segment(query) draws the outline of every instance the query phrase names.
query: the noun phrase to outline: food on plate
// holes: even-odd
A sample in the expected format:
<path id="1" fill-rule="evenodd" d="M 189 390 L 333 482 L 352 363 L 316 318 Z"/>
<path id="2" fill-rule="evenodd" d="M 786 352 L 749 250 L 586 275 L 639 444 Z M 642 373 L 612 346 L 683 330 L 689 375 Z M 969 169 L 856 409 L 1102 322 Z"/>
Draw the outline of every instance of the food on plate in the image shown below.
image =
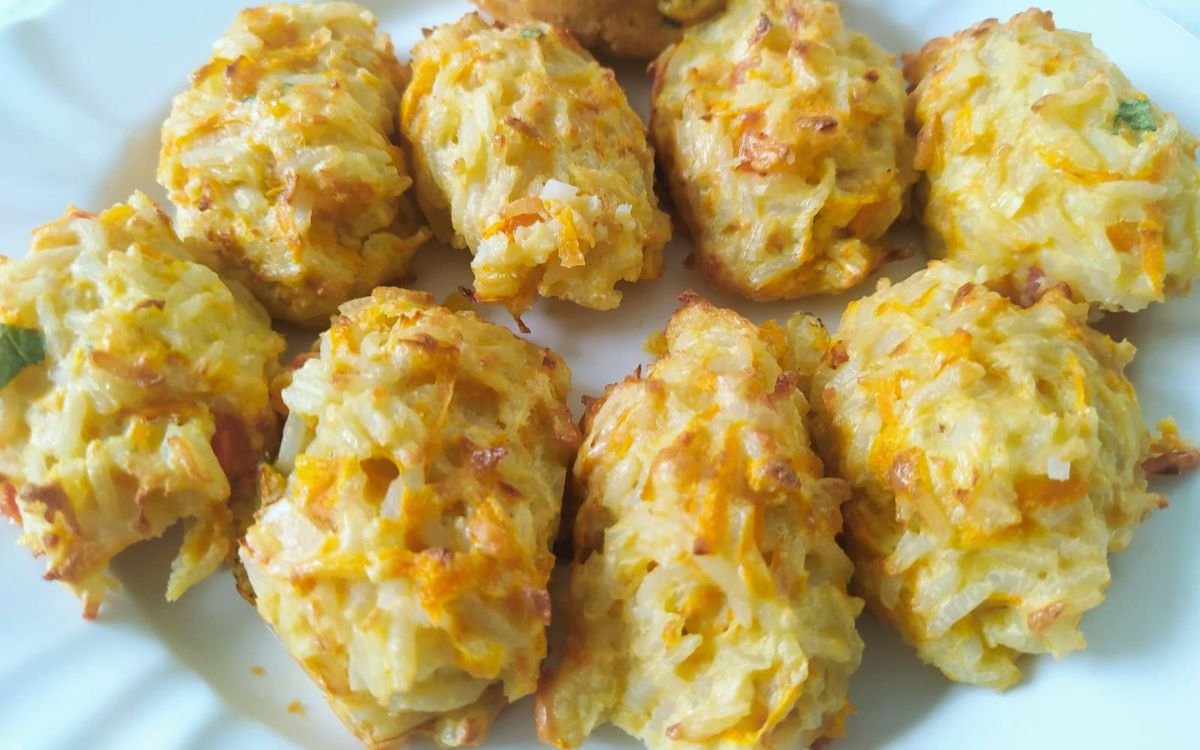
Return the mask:
<path id="1" fill-rule="evenodd" d="M 904 121 L 905 88 L 894 60 L 865 35 L 845 28 L 835 3 L 810 0 L 734 0 L 724 14 L 684 31 L 682 40 L 654 62 L 651 132 L 682 219 L 691 228 L 700 265 L 712 283 L 755 299 L 777 299 L 844 290 L 859 282 L 887 258 L 884 232 L 904 211 L 907 191 L 916 178 L 912 165 L 913 144 Z"/>
<path id="2" fill-rule="evenodd" d="M 1179 433 L 1178 426 L 1173 418 L 1164 418 L 1156 426 L 1158 434 L 1151 444 L 1150 456 L 1143 464 L 1143 470 L 1149 475 L 1176 476 L 1184 472 L 1200 467 L 1200 448 Z"/>
<path id="3" fill-rule="evenodd" d="M 850 305 L 813 376 L 814 434 L 824 457 L 855 489 L 846 509 L 847 549 L 855 564 L 857 587 L 874 611 L 896 626 L 922 657 L 954 680 L 1006 689 L 1019 679 L 1018 656 L 1048 652 L 1058 657 L 1084 646 L 1080 617 L 1101 602 L 1110 577 L 1107 554 L 1127 547 L 1137 526 L 1167 499 L 1148 490 L 1142 463 L 1154 456 L 1134 390 L 1123 372 L 1135 349 L 1088 327 L 1088 304 L 1074 301 L 1064 284 L 1051 288 L 1027 309 L 985 286 L 986 275 L 936 261 L 925 270 Z"/>
<path id="4" fill-rule="evenodd" d="M 504 24 L 512 25 L 536 21 L 545 22 L 566 29 L 584 46 L 598 53 L 630 58 L 651 58 L 679 38 L 681 24 L 698 22 L 719 11 L 725 0 L 472 0 L 478 7 Z"/>
<path id="5" fill-rule="evenodd" d="M 438 26 L 413 47 L 413 82 L 404 95 L 401 118 L 404 135 L 412 142 L 418 199 L 440 240 L 471 252 L 477 298 L 502 303 L 516 316 L 530 307 L 536 294 L 566 299 L 593 309 L 612 309 L 621 302 L 617 282 L 657 278 L 661 272 L 662 248 L 670 235 L 670 220 L 658 207 L 653 184 L 653 157 L 642 126 L 611 71 L 602 67 L 565 32 L 540 22 L 510 27 L 491 26 L 473 13 L 456 23 Z"/>
<path id="6" fill-rule="evenodd" d="M 1168 112 L 1146 97 L 1084 34 L 1056 28 L 1050 13 L 1031 9 L 1002 24 L 992 19 L 949 37 L 934 39 L 906 60 L 905 72 L 912 87 L 911 114 L 920 130 L 916 162 L 923 174 L 924 220 L 934 236 L 934 253 L 984 270 L 997 286 L 1025 302 L 1058 283 L 1065 282 L 1080 296 L 1106 310 L 1135 311 L 1186 291 L 1200 271 L 1200 171 L 1194 159 L 1198 141 Z"/>
<path id="7" fill-rule="evenodd" d="M 368 747 L 396 747 L 415 735 L 429 735 L 444 747 L 478 744 L 502 706 L 534 691 L 546 646 L 544 631 L 551 615 L 546 583 L 555 559 L 549 547 L 556 534 L 567 467 L 579 438 L 565 403 L 571 374 L 559 357 L 473 315 L 437 306 L 427 294 L 380 287 L 370 297 L 345 303 L 332 328 L 320 337 L 319 350 L 295 371 L 281 398 L 289 411 L 277 463 L 260 469 L 263 506 L 244 539 L 241 554 L 261 613 L 285 646 L 326 694 L 331 707 Z"/>
<path id="8" fill-rule="evenodd" d="M 172 600 L 217 568 L 230 552 L 235 528 L 230 503 L 252 503 L 256 462 L 277 432 L 267 384 L 285 344 L 271 329 L 266 312 L 242 287 L 225 283 L 178 240 L 167 218 L 147 196 L 137 192 L 127 201 L 96 215 L 71 207 L 62 217 L 34 231 L 28 256 L 0 263 L 0 512 L 21 527 L 20 542 L 46 561 L 46 579 L 61 581 L 83 600 L 85 617 L 96 616 L 105 592 L 118 584 L 106 571 L 110 560 L 131 544 L 158 536 L 179 520 L 184 521 L 183 545 L 171 568 L 166 597 Z"/>
<path id="9" fill-rule="evenodd" d="M 667 325 L 665 354 L 643 375 L 640 369 L 587 407 L 583 442 L 572 477 L 582 502 L 575 524 L 569 587 L 560 606 L 567 620 L 566 651 L 560 664 L 539 684 L 535 713 L 540 739 L 561 747 L 576 747 L 602 722 L 611 721 L 655 750 L 707 747 L 809 747 L 840 734 L 848 705 L 847 682 L 861 661 L 862 643 L 854 627 L 862 602 L 846 594 L 852 566 L 834 540 L 843 527 L 840 506 L 850 492 L 843 481 L 826 477 L 810 445 L 806 423 L 807 401 L 800 390 L 785 331 L 774 322 L 758 327 L 735 313 L 692 296 Z"/>
<path id="10" fill-rule="evenodd" d="M 403 153 L 394 140 L 399 100 L 408 74 L 396 59 L 389 38 L 377 32 L 375 18 L 354 3 L 328 3 L 303 5 L 271 4 L 242 11 L 229 31 L 215 44 L 211 61 L 191 75 L 191 88 L 175 98 L 172 111 L 163 128 L 158 178 L 177 207 L 180 234 L 212 242 L 220 272 L 247 285 L 276 318 L 307 326 L 324 325 L 340 304 L 384 282 L 409 277 L 411 254 L 428 237 L 407 191 L 412 183 Z"/>

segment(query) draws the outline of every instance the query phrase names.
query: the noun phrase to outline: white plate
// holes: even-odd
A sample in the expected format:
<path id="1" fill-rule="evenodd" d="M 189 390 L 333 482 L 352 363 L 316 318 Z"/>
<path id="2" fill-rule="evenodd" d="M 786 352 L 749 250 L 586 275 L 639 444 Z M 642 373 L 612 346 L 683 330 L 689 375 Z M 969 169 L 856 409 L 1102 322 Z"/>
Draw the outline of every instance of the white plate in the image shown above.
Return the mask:
<path id="1" fill-rule="evenodd" d="M 40 581 L 41 566 L 15 545 L 16 529 L 4 526 L 0 536 L 0 748 L 156 748 L 350 748 L 356 745 L 223 574 L 212 577 L 173 606 L 161 598 L 175 537 L 134 548 L 114 565 L 127 590 L 106 600 L 100 621 L 87 624 L 66 589 Z M 1114 557 L 1114 582 L 1107 602 L 1084 619 L 1089 648 L 1058 663 L 1047 657 L 1025 661 L 1026 680 L 1007 694 L 952 684 L 918 661 L 893 633 L 864 615 L 865 660 L 851 687 L 854 713 L 836 750 L 879 748 L 1177 748 L 1196 745 L 1190 740 L 1200 689 L 1200 483 L 1194 478 L 1160 483 L 1174 502 L 1143 526 L 1129 550 Z M 0 29 L 0 250 L 21 256 L 30 228 L 56 217 L 69 202 L 91 210 L 107 207 L 138 187 L 163 200 L 154 180 L 159 125 L 178 91 L 242 4 L 234 0 L 147 3 L 24 0 L 31 19 Z M 575 370 L 575 395 L 597 392 L 647 359 L 642 347 L 647 333 L 662 327 L 680 290 L 690 286 L 761 321 L 805 306 L 834 323 L 845 298 L 770 305 L 747 303 L 715 292 L 681 265 L 687 245 L 678 241 L 669 248 L 665 279 L 631 288 L 618 312 L 590 314 L 562 303 L 543 303 L 526 318 L 535 340 L 558 350 Z M 1194 76 L 1200 68 L 1200 40 L 1143 6 L 1119 2 L 1049 1 L 1061 25 L 1093 32 L 1096 40 L 1148 94 L 1200 132 L 1200 99 L 1194 96 Z M 1141 350 L 1131 370 L 1149 424 L 1171 412 L 1187 434 L 1200 435 L 1200 293 L 1190 298 L 1105 322 L 1108 330 L 1130 338 Z M 847 0 L 846 19 L 896 53 L 989 16 L 1005 16 L 1023 9 L 1029 0 Z M 423 27 L 457 18 L 466 2 L 368 2 L 403 52 Z M 428 248 L 421 254 L 418 287 L 442 294 L 470 279 L 467 254 Z M 536 744 L 527 700 L 505 711 L 487 741 L 487 748 L 522 748 Z M 620 70 L 635 108 L 646 111 L 647 85 L 639 64 Z M 610 727 L 597 732 L 589 748 L 634 748 L 638 744 Z M 915 259 L 881 272 L 897 279 L 920 265 Z M 287 711 L 294 700 L 304 713 Z"/>

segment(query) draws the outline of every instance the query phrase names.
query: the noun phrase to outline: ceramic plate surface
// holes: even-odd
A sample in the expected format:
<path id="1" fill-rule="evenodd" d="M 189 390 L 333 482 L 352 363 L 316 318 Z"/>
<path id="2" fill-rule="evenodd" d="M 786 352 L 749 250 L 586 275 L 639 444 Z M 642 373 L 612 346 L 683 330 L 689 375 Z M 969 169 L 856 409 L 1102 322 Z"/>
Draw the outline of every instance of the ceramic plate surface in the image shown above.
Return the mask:
<path id="1" fill-rule="evenodd" d="M 98 622 L 84 622 L 78 602 L 63 588 L 40 580 L 41 565 L 15 544 L 18 530 L 5 524 L 0 534 L 0 749 L 142 748 L 165 750 L 353 748 L 356 744 L 223 574 L 213 576 L 173 606 L 163 600 L 166 572 L 178 535 L 142 545 L 121 556 L 113 566 L 125 590 L 108 598 Z M 866 643 L 863 667 L 852 680 L 851 698 L 857 710 L 836 750 L 963 748 L 1195 748 L 1193 729 L 1200 688 L 1200 478 L 1158 482 L 1173 502 L 1143 525 L 1129 550 L 1115 556 L 1108 600 L 1083 621 L 1089 648 L 1056 662 L 1050 657 L 1025 660 L 1026 680 L 1006 694 L 950 683 L 915 658 L 893 633 L 866 615 L 860 623 Z M 176 94 L 242 5 L 228 0 L 176 2 L 22 0 L 17 11 L 27 17 L 0 30 L 0 251 L 22 256 L 30 229 L 58 216 L 68 204 L 100 211 L 139 188 L 164 201 L 154 178 L 160 126 Z M 846 301 L 873 288 L 874 278 L 848 296 L 769 305 L 749 303 L 716 292 L 683 266 L 688 241 L 676 240 L 668 249 L 667 271 L 661 281 L 629 287 L 620 310 L 599 314 L 544 300 L 526 319 L 535 341 L 561 352 L 576 374 L 572 406 L 649 359 L 642 347 L 648 333 L 662 328 L 681 290 L 691 287 L 760 321 L 805 307 L 834 325 Z M 1200 133 L 1200 98 L 1195 95 L 1200 41 L 1153 10 L 1124 1 L 1046 0 L 1061 26 L 1086 30 L 1144 91 Z M 1131 371 L 1148 423 L 1172 413 L 1185 434 L 1200 435 L 1200 292 L 1135 316 L 1111 316 L 1102 326 L 1139 346 Z M 897 53 L 990 16 L 1008 17 L 1030 0 L 845 0 L 846 20 Z M 463 2 L 367 2 L 403 54 L 429 25 L 454 20 L 469 7 Z M 419 255 L 417 287 L 442 295 L 470 279 L 467 254 L 430 245 Z M 511 749 L 536 746 L 529 702 L 525 700 L 504 712 L 484 746 Z M 619 69 L 635 109 L 646 115 L 649 85 L 640 64 Z M 639 743 L 608 726 L 595 734 L 587 748 L 637 748 Z M 880 271 L 897 280 L 922 265 L 916 258 Z"/>

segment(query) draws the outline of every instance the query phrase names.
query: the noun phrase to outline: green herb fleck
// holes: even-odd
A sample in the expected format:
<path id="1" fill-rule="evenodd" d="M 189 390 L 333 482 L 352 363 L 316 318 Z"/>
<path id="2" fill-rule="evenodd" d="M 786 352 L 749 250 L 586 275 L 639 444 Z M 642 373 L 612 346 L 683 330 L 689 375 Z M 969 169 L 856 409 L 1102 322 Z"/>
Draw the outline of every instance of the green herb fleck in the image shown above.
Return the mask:
<path id="1" fill-rule="evenodd" d="M 45 344 L 43 334 L 35 329 L 24 328 L 0 322 L 0 388 L 6 386 L 27 366 L 40 364 L 45 359 Z"/>
<path id="2" fill-rule="evenodd" d="M 248 96 L 241 97 L 240 101 L 244 103 L 253 101 L 257 98 L 253 95 L 246 95 Z"/>
<path id="3" fill-rule="evenodd" d="M 538 39 L 544 36 L 544 32 L 538 28 L 528 27 L 521 31 L 520 37 L 524 39 Z"/>
<path id="4" fill-rule="evenodd" d="M 1150 131 L 1156 131 L 1157 127 L 1152 114 L 1150 101 L 1146 99 L 1135 99 L 1131 100 L 1124 100 L 1120 102 L 1112 124 L 1111 133 L 1116 134 L 1122 122 L 1132 129 L 1139 132 Z"/>

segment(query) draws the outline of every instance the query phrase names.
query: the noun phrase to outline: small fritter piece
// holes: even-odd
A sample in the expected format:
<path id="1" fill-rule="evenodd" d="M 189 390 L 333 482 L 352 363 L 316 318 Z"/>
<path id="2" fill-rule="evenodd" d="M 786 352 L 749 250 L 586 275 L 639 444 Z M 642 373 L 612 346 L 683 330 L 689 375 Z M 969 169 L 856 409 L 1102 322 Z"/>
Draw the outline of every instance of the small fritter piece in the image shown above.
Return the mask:
<path id="1" fill-rule="evenodd" d="M 474 4 L 504 24 L 511 25 L 540 21 L 566 29 L 584 46 L 596 53 L 628 58 L 652 58 L 679 38 L 681 24 L 696 23 L 721 10 L 725 0 L 473 0 Z"/>
<path id="2" fill-rule="evenodd" d="M 773 322 L 757 327 L 735 313 L 693 297 L 671 320 L 666 331 L 667 352 L 642 377 L 640 370 L 590 405 L 584 420 L 585 439 L 572 473 L 582 504 L 574 527 L 574 559 L 562 609 L 567 620 L 566 652 L 560 665 L 540 683 L 535 712 L 540 739 L 563 748 L 581 744 L 598 724 L 610 720 L 654 750 L 696 748 L 804 748 L 842 733 L 849 678 L 859 664 L 863 647 L 854 625 L 863 602 L 846 594 L 852 566 L 834 540 L 843 527 L 840 506 L 850 492 L 843 481 L 823 477 L 822 464 L 810 447 L 804 416 L 809 408 L 798 384 L 784 331 Z"/>
<path id="3" fill-rule="evenodd" d="M 836 4 L 809 0 L 735 0 L 723 15 L 686 30 L 681 42 L 668 50 L 654 63 L 651 132 L 681 217 L 691 229 L 702 268 L 712 283 L 754 299 L 767 300 L 841 291 L 859 282 L 887 258 L 882 235 L 904 210 L 907 190 L 916 178 L 911 164 L 913 145 L 904 125 L 904 82 L 892 59 L 865 35 L 845 29 Z"/>
<path id="4" fill-rule="evenodd" d="M 1143 464 L 1143 469 L 1148 475 L 1175 476 L 1200 467 L 1200 448 L 1180 434 L 1174 419 L 1166 418 L 1156 424 L 1157 435 L 1151 444 L 1150 456 Z"/>
<path id="5" fill-rule="evenodd" d="M 1055 287 L 1026 309 L 981 284 L 985 277 L 936 261 L 927 269 L 850 305 L 813 379 L 814 434 L 825 458 L 855 489 L 846 513 L 848 551 L 856 566 L 856 584 L 875 612 L 894 624 L 922 657 L 953 679 L 1004 689 L 1019 680 L 1018 657 L 1024 653 L 1066 654 L 1085 645 L 1079 626 L 1083 613 L 1101 602 L 1110 577 L 1107 554 L 1127 546 L 1138 524 L 1167 499 L 1148 490 L 1142 464 L 1152 453 L 1133 387 L 1123 374 L 1135 348 L 1087 327 L 1088 305 L 1072 302 L 1065 287 Z"/>
<path id="6" fill-rule="evenodd" d="M 472 252 L 477 298 L 504 303 L 515 316 L 531 306 L 535 294 L 563 298 L 594 309 L 612 309 L 621 302 L 617 282 L 657 278 L 661 272 L 661 249 L 670 236 L 670 221 L 658 207 L 653 187 L 653 158 L 641 123 L 631 109 L 611 70 L 602 67 L 565 32 L 542 23 L 506 28 L 490 26 L 473 13 L 458 22 L 437 27 L 413 48 L 413 81 L 402 103 L 402 128 L 413 147 L 418 199 L 440 240 Z"/>
<path id="7" fill-rule="evenodd" d="M 260 473 L 264 504 L 240 551 L 262 615 L 291 654 L 325 692 L 334 711 L 369 748 L 397 747 L 414 735 L 431 735 L 441 746 L 477 745 L 504 704 L 534 691 L 546 646 L 544 631 L 551 615 L 546 583 L 555 559 L 549 549 L 557 529 L 567 467 L 579 439 L 565 403 L 571 374 L 560 358 L 466 312 L 455 313 L 435 305 L 430 295 L 381 287 L 370 297 L 345 304 L 332 329 L 321 336 L 318 355 L 304 362 L 281 393 L 289 412 L 278 462 Z"/>
<path id="8" fill-rule="evenodd" d="M 1187 290 L 1200 271 L 1200 171 L 1194 159 L 1198 141 L 1182 127 L 1176 117 L 1149 101 L 1092 42 L 1088 34 L 1056 29 L 1051 14 L 1031 9 L 1002 24 L 993 19 L 949 37 L 934 39 L 906 60 L 905 73 L 912 87 L 911 115 L 920 129 L 916 164 L 923 171 L 924 221 L 933 234 L 932 252 L 985 270 L 993 284 L 1028 303 L 1047 287 L 1066 281 L 1078 295 L 1104 309 L 1135 311 Z"/>
<path id="9" fill-rule="evenodd" d="M 158 178 L 177 207 L 180 234 L 213 242 L 221 272 L 246 284 L 276 318 L 311 327 L 325 325 L 337 306 L 381 283 L 410 276 L 410 255 L 430 234 L 419 223 L 408 190 L 412 183 L 403 153 L 393 141 L 400 96 L 407 77 L 387 36 L 376 32 L 375 18 L 354 3 L 328 3 L 303 5 L 273 4 L 242 11 L 229 31 L 214 46 L 213 59 L 191 75 L 191 88 L 175 98 L 172 111 L 163 128 Z"/>
<path id="10" fill-rule="evenodd" d="M 229 503 L 253 502 L 255 465 L 277 429 L 267 387 L 285 343 L 271 330 L 267 314 L 244 288 L 226 284 L 179 242 L 166 216 L 142 193 L 97 215 L 71 208 L 61 218 L 34 231 L 29 256 L 0 264 L 0 512 L 22 527 L 21 543 L 46 560 L 46 579 L 61 581 L 83 600 L 85 617 L 96 616 L 105 591 L 117 585 L 107 573 L 108 562 L 131 544 L 158 536 L 178 520 L 185 520 L 184 544 L 172 566 L 166 597 L 172 600 L 217 568 L 230 551 L 235 528 Z"/>

